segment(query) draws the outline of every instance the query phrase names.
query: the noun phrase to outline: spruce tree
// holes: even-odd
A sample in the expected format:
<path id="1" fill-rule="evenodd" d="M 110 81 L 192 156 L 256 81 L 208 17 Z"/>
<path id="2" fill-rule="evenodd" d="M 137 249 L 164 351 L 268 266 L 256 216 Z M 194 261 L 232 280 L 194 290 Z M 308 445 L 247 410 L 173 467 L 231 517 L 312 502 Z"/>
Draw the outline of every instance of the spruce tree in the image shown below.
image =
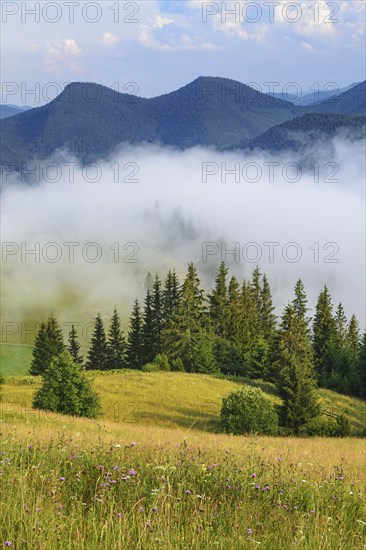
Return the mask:
<path id="1" fill-rule="evenodd" d="M 310 320 L 307 316 L 309 309 L 307 306 L 307 297 L 304 285 L 301 279 L 298 279 L 295 285 L 294 291 L 295 297 L 292 301 L 292 305 L 296 314 L 304 320 L 309 326 Z M 309 334 L 310 332 L 310 326 L 309 328 Z"/>
<path id="2" fill-rule="evenodd" d="M 276 329 L 276 315 L 274 315 L 274 307 L 270 287 L 266 276 L 264 273 L 262 280 L 262 286 L 260 290 L 259 319 L 260 331 L 270 348 L 272 348 L 273 342 L 275 337 Z"/>
<path id="3" fill-rule="evenodd" d="M 283 330 L 279 342 L 279 357 L 276 367 L 279 375 L 277 385 L 280 396 L 283 400 L 282 414 L 284 423 L 293 429 L 295 434 L 299 434 L 300 428 L 320 413 L 316 394 L 316 385 L 311 344 L 308 335 L 307 325 L 303 318 L 299 317 L 292 306 L 288 306 L 285 313 L 286 319 L 282 325 L 288 328 Z"/>
<path id="4" fill-rule="evenodd" d="M 108 369 L 121 369 L 125 367 L 126 343 L 125 339 L 122 333 L 121 327 L 121 323 L 119 315 L 115 306 L 108 333 L 107 346 L 107 356 L 108 354 L 107 365 Z"/>
<path id="5" fill-rule="evenodd" d="M 206 331 L 203 331 L 199 336 L 196 343 L 194 347 L 193 356 L 193 371 L 195 372 L 207 374 L 214 374 L 219 372 L 219 368 L 214 355 L 213 346 L 214 339 L 212 334 L 210 334 Z"/>
<path id="6" fill-rule="evenodd" d="M 199 335 L 204 324 L 204 304 L 203 291 L 200 286 L 200 280 L 197 274 L 197 270 L 192 262 L 188 266 L 187 274 L 182 286 L 179 304 L 168 326 L 163 332 L 164 350 L 171 360 L 179 358 L 182 360 L 185 370 L 190 371 L 194 370 L 194 348 L 199 339 Z"/>
<path id="7" fill-rule="evenodd" d="M 90 349 L 87 356 L 86 369 L 89 370 L 106 370 L 108 367 L 108 350 L 105 332 L 103 322 L 100 314 L 98 313 L 95 320 L 93 335 L 92 336 Z"/>
<path id="8" fill-rule="evenodd" d="M 159 276 L 156 274 L 153 282 L 151 307 L 152 309 L 152 326 L 153 348 L 153 353 L 154 357 L 162 352 L 162 338 L 163 322 L 162 299 L 161 282 Z"/>
<path id="9" fill-rule="evenodd" d="M 147 290 L 146 297 L 144 303 L 144 307 L 143 320 L 141 332 L 141 358 L 142 364 L 146 364 L 152 362 L 155 357 L 154 346 L 153 319 L 152 296 L 150 290 Z"/>
<path id="10" fill-rule="evenodd" d="M 316 306 L 313 322 L 313 344 L 315 368 L 321 386 L 328 386 L 331 373 L 333 369 L 332 355 L 330 352 L 330 344 L 335 332 L 335 322 L 333 316 L 333 309 L 331 297 L 327 287 L 323 287 L 325 288 L 320 292 Z"/>
<path id="11" fill-rule="evenodd" d="M 240 287 L 238 281 L 235 276 L 232 276 L 229 283 L 228 293 L 227 314 L 227 332 L 226 337 L 232 342 L 237 345 L 241 343 L 241 335 L 242 313 L 241 302 Z"/>
<path id="12" fill-rule="evenodd" d="M 357 364 L 357 371 L 360 383 L 358 395 L 364 398 L 366 397 L 366 330 L 361 339 L 359 349 Z"/>
<path id="13" fill-rule="evenodd" d="M 55 357 L 59 355 L 64 351 L 65 347 L 61 328 L 57 320 L 52 313 L 48 318 L 47 323 L 42 323 L 36 337 L 35 344 L 33 350 L 33 357 L 29 373 L 32 375 L 42 375 Z"/>
<path id="14" fill-rule="evenodd" d="M 178 278 L 175 271 L 169 270 L 166 277 L 162 294 L 162 320 L 164 330 L 168 325 L 172 318 L 173 314 L 176 310 L 179 303 L 180 293 L 180 287 L 179 283 Z"/>
<path id="15" fill-rule="evenodd" d="M 133 369 L 140 369 L 143 365 L 144 361 L 142 353 L 142 320 L 141 309 L 139 301 L 135 300 L 133 307 L 132 313 L 130 319 L 130 327 L 128 332 L 127 345 L 127 349 L 126 364 L 128 368 Z"/>
<path id="16" fill-rule="evenodd" d="M 208 297 L 209 303 L 209 312 L 215 334 L 220 337 L 225 337 L 227 333 L 227 307 L 228 303 L 227 288 L 227 278 L 228 270 L 226 267 L 224 262 L 221 262 L 215 278 L 215 287 Z"/>
<path id="17" fill-rule="evenodd" d="M 74 362 L 70 353 L 64 350 L 63 354 L 56 356 L 43 374 L 43 383 L 36 393 L 33 399 L 33 408 L 70 415 L 94 418 L 100 413 L 100 403 L 99 396 L 94 392 L 82 366 Z"/>
<path id="18" fill-rule="evenodd" d="M 83 363 L 83 357 L 80 353 L 80 344 L 78 340 L 77 333 L 74 324 L 72 324 L 69 334 L 68 344 L 67 349 L 72 357 L 74 362 L 77 364 L 82 365 Z"/>

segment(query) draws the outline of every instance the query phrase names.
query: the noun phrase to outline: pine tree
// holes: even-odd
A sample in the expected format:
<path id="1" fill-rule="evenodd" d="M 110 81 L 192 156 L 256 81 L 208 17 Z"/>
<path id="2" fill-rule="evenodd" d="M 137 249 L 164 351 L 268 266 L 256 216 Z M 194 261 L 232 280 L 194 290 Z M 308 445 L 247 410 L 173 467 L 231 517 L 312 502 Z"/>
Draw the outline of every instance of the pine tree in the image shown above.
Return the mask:
<path id="1" fill-rule="evenodd" d="M 127 354 L 126 363 L 128 368 L 133 369 L 139 369 L 143 366 L 142 345 L 142 321 L 141 308 L 138 300 L 135 300 L 132 313 L 130 319 L 130 328 L 128 333 L 127 344 Z"/>
<path id="2" fill-rule="evenodd" d="M 146 364 L 152 362 L 155 356 L 154 348 L 155 342 L 154 343 L 153 323 L 153 319 L 152 296 L 150 290 L 147 290 L 144 306 L 143 320 L 141 332 L 141 358 L 142 364 Z"/>
<path id="3" fill-rule="evenodd" d="M 163 330 L 167 327 L 173 315 L 177 308 L 179 303 L 180 295 L 179 283 L 178 278 L 174 270 L 173 271 L 169 270 L 164 283 L 164 288 L 162 294 L 162 314 Z"/>
<path id="4" fill-rule="evenodd" d="M 193 358 L 193 364 L 194 366 L 192 370 L 195 372 L 207 374 L 214 374 L 220 372 L 214 355 L 213 348 L 213 342 L 214 340 L 213 335 L 208 333 L 207 331 L 203 331 L 199 336 L 196 343 L 194 347 Z"/>
<path id="5" fill-rule="evenodd" d="M 125 339 L 122 333 L 121 327 L 121 323 L 119 315 L 115 306 L 108 333 L 107 346 L 107 353 L 108 357 L 107 362 L 107 369 L 121 369 L 125 367 L 126 343 Z"/>
<path id="6" fill-rule="evenodd" d="M 102 319 L 100 314 L 98 313 L 95 319 L 94 329 L 91 341 L 91 345 L 87 356 L 86 369 L 91 370 L 106 370 L 108 367 L 108 349 L 104 327 Z"/>
<path id="7" fill-rule="evenodd" d="M 309 334 L 310 332 L 310 319 L 306 316 L 309 309 L 307 306 L 307 297 L 304 285 L 301 279 L 297 280 L 294 290 L 295 297 L 292 303 L 295 313 L 305 321 L 309 327 Z"/>
<path id="8" fill-rule="evenodd" d="M 292 306 L 288 306 L 285 313 L 287 319 L 282 325 L 287 325 L 287 329 L 282 332 L 279 344 L 279 359 L 276 367 L 279 374 L 277 385 L 280 396 L 283 400 L 282 412 L 285 425 L 293 428 L 295 434 L 299 434 L 300 428 L 319 413 L 319 408 L 316 393 L 316 385 L 311 344 L 308 336 L 307 325 L 303 318 L 299 317 Z"/>
<path id="9" fill-rule="evenodd" d="M 240 344 L 241 340 L 241 331 L 242 315 L 241 302 L 240 289 L 239 284 L 235 276 L 232 276 L 229 283 L 228 293 L 227 314 L 227 338 L 236 345 Z"/>
<path id="10" fill-rule="evenodd" d="M 198 340 L 200 332 L 204 323 L 204 304 L 203 291 L 200 287 L 200 282 L 196 268 L 193 263 L 189 263 L 186 277 L 181 288 L 179 304 L 168 326 L 163 332 L 164 350 L 170 359 L 176 359 L 180 357 L 184 365 L 185 370 L 190 371 L 194 370 L 194 348 Z"/>
<path id="11" fill-rule="evenodd" d="M 33 401 L 33 408 L 70 415 L 94 418 L 100 413 L 100 403 L 99 396 L 93 391 L 92 387 L 81 366 L 74 362 L 69 352 L 65 351 L 62 354 L 55 357 L 43 374 L 43 384 L 35 394 Z"/>
<path id="12" fill-rule="evenodd" d="M 321 386 L 328 386 L 330 377 L 333 367 L 332 357 L 330 351 L 330 344 L 335 332 L 335 324 L 332 311 L 333 309 L 331 297 L 326 286 L 320 293 L 317 301 L 313 323 L 313 344 L 315 368 Z"/>
<path id="13" fill-rule="evenodd" d="M 360 342 L 358 357 L 357 364 L 357 371 L 360 383 L 358 395 L 364 398 L 366 397 L 366 331 L 365 331 Z"/>
<path id="14" fill-rule="evenodd" d="M 349 393 L 349 382 L 348 378 L 349 364 L 349 356 L 346 345 L 347 327 L 347 321 L 342 304 L 340 303 L 337 308 L 334 320 L 334 329 L 325 346 L 325 354 L 328 358 L 331 365 L 331 372 L 327 382 L 327 387 L 338 392 Z"/>
<path id="15" fill-rule="evenodd" d="M 277 317 L 273 313 L 275 308 L 274 307 L 270 287 L 266 276 L 264 273 L 262 280 L 262 286 L 260 290 L 260 297 L 259 318 L 260 330 L 265 340 L 269 345 L 270 349 L 272 347 L 276 332 L 276 321 Z"/>
<path id="16" fill-rule="evenodd" d="M 30 375 L 42 375 L 55 357 L 59 355 L 64 351 L 65 347 L 63 339 L 62 331 L 56 318 L 52 314 L 48 317 L 47 324 L 42 323 L 36 337 L 35 344 L 33 351 L 33 357 L 30 369 Z"/>
<path id="17" fill-rule="evenodd" d="M 72 324 L 69 334 L 68 344 L 67 349 L 72 357 L 74 362 L 77 364 L 82 365 L 83 363 L 83 357 L 80 353 L 80 344 L 78 340 L 77 333 L 74 325 Z"/>
<path id="18" fill-rule="evenodd" d="M 163 320 L 162 303 L 162 299 L 161 282 L 159 277 L 156 273 L 153 284 L 152 291 L 152 300 L 151 304 L 152 310 L 152 326 L 153 348 L 153 353 L 154 357 L 162 352 L 162 340 Z"/>
<path id="19" fill-rule="evenodd" d="M 225 337 L 227 333 L 227 307 L 228 303 L 227 288 L 227 282 L 226 282 L 228 271 L 224 262 L 221 262 L 216 275 L 215 282 L 215 287 L 208 297 L 209 303 L 209 312 L 212 322 L 215 334 L 220 337 Z"/>

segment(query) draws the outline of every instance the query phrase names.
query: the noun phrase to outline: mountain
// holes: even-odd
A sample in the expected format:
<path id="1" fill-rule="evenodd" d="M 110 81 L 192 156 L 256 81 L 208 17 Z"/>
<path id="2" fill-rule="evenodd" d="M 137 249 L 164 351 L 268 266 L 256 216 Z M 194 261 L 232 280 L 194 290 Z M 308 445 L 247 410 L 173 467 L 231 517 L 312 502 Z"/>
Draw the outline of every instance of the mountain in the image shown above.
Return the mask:
<path id="1" fill-rule="evenodd" d="M 251 140 L 245 140 L 235 146 L 228 148 L 229 150 L 240 149 L 247 149 L 249 150 L 260 149 L 272 152 L 295 151 L 300 151 L 322 139 L 329 140 L 341 131 L 350 133 L 353 139 L 365 139 L 366 116 L 356 116 L 332 114 L 309 113 L 273 127 L 268 130 L 261 135 Z"/>
<path id="2" fill-rule="evenodd" d="M 338 96 L 351 89 L 361 83 L 354 83 L 346 87 L 335 90 L 329 89 L 329 91 L 320 91 L 318 92 L 309 90 L 304 92 L 304 94 L 300 97 L 294 94 L 276 93 L 270 94 L 277 98 L 291 102 L 297 106 L 319 105 L 319 103 Z"/>
<path id="3" fill-rule="evenodd" d="M 48 104 L 2 121 L 0 155 L 0 165 L 12 164 L 17 168 L 32 158 L 44 159 L 59 149 L 67 149 L 85 163 L 107 156 L 121 143 L 157 143 L 182 148 L 200 145 L 223 148 L 239 141 L 259 135 L 271 127 L 304 113 L 303 109 L 285 101 L 268 96 L 236 81 L 215 77 L 201 77 L 174 92 L 149 99 L 119 93 L 100 85 L 92 83 L 70 83 L 60 95 Z"/>
<path id="4" fill-rule="evenodd" d="M 4 119 L 21 113 L 26 111 L 30 109 L 31 108 L 26 106 L 22 107 L 10 104 L 0 104 L 0 119 Z"/>
<path id="5" fill-rule="evenodd" d="M 366 81 L 364 81 L 336 97 L 327 100 L 319 104 L 312 104 L 306 108 L 311 109 L 315 112 L 328 113 L 351 114 L 356 114 L 361 115 L 366 114 Z"/>

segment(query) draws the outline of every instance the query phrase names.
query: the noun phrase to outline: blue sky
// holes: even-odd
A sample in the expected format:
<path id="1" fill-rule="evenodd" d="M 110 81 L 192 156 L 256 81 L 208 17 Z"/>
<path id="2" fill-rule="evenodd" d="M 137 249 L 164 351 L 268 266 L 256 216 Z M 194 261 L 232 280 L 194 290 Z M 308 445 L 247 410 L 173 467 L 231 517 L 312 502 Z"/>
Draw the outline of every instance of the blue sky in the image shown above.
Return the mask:
<path id="1" fill-rule="evenodd" d="M 256 83 L 258 90 L 269 91 L 269 81 L 278 93 L 291 82 L 295 82 L 304 92 L 318 83 L 321 90 L 331 81 L 340 87 L 365 79 L 365 0 L 329 1 L 302 1 L 272 0 L 214 2 L 207 0 L 167 0 L 80 2 L 40 2 L 39 13 L 35 12 L 37 2 L 11 2 L 6 0 L 1 3 L 2 26 L 1 49 L 2 103 L 37 105 L 42 104 L 53 98 L 66 82 L 79 81 L 98 82 L 122 91 L 134 91 L 147 98 L 174 90 L 202 75 L 229 77 L 245 83 Z"/>

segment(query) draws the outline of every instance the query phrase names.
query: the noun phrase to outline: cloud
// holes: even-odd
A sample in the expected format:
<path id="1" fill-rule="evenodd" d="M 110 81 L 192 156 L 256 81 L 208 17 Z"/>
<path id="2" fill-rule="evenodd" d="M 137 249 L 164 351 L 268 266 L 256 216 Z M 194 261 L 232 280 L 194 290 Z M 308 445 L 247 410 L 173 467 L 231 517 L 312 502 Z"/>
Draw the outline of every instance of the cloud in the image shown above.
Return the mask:
<path id="1" fill-rule="evenodd" d="M 110 32 L 105 32 L 100 42 L 99 43 L 107 47 L 115 46 L 120 40 L 120 38 L 112 33 Z"/>
<path id="2" fill-rule="evenodd" d="M 144 296 L 144 282 L 148 272 L 164 274 L 171 267 L 175 267 L 182 280 L 188 261 L 195 261 L 205 286 L 212 284 L 213 276 L 221 259 L 226 259 L 231 271 L 241 279 L 249 276 L 256 263 L 268 274 L 278 313 L 292 296 L 294 284 L 299 277 L 303 279 L 312 309 L 321 288 L 327 283 L 336 306 L 341 300 L 349 316 L 354 312 L 364 327 L 365 221 L 364 174 L 365 167 L 364 142 L 352 143 L 338 137 L 333 143 L 336 162 L 339 166 L 336 183 L 315 182 L 314 171 L 304 171 L 299 182 L 291 183 L 283 176 L 288 162 L 296 162 L 296 156 L 237 152 L 223 153 L 201 148 L 182 151 L 154 146 L 124 147 L 107 161 L 100 163 L 100 181 L 92 183 L 93 169 L 75 168 L 73 182 L 69 176 L 73 159 L 68 156 L 50 159 L 61 166 L 59 181 L 42 181 L 38 187 L 15 185 L 4 190 L 2 201 L 2 241 L 19 243 L 19 251 L 2 264 L 3 319 L 9 321 L 31 317 L 34 321 L 51 311 L 58 312 L 61 319 L 70 321 L 94 315 L 98 311 L 109 313 L 116 304 L 124 317 L 128 316 L 133 298 Z M 202 247 L 205 242 L 221 243 L 221 250 L 203 260 Z M 315 145 L 313 149 L 324 155 L 318 158 L 321 176 L 329 176 L 329 169 L 322 170 L 327 160 L 324 147 Z M 297 262 L 286 261 L 284 256 L 287 245 L 290 259 L 297 248 L 288 243 L 297 243 L 302 255 Z M 21 256 L 21 242 L 31 252 L 39 244 L 39 263 L 32 252 L 22 262 Z M 278 163 L 273 181 L 269 181 L 268 163 Z M 207 182 L 202 181 L 203 163 L 211 163 Z M 254 183 L 256 169 L 243 167 L 256 165 L 260 166 L 261 178 Z M 75 261 L 70 261 L 70 243 L 75 243 Z M 237 261 L 231 252 L 239 242 L 240 256 Z M 271 262 L 267 243 L 276 243 Z M 241 169 L 238 182 L 233 171 L 236 162 Z M 93 261 L 99 245 L 100 261 Z M 224 182 L 222 165 L 228 171 Z M 223 258 L 222 242 L 228 252 Z M 61 259 L 52 262 L 58 252 Z M 258 251 L 262 254 L 252 261 Z"/>
<path id="3" fill-rule="evenodd" d="M 62 74 L 65 69 L 71 70 L 73 72 L 78 72 L 80 69 L 78 59 L 82 52 L 76 41 L 73 39 L 66 38 L 61 42 L 56 44 L 50 43 L 47 44 L 46 51 L 44 55 L 42 63 L 45 70 L 48 74 L 52 74 L 58 76 Z"/>
<path id="4" fill-rule="evenodd" d="M 313 46 L 308 42 L 301 42 L 301 47 L 307 51 L 313 53 L 315 50 Z"/>

